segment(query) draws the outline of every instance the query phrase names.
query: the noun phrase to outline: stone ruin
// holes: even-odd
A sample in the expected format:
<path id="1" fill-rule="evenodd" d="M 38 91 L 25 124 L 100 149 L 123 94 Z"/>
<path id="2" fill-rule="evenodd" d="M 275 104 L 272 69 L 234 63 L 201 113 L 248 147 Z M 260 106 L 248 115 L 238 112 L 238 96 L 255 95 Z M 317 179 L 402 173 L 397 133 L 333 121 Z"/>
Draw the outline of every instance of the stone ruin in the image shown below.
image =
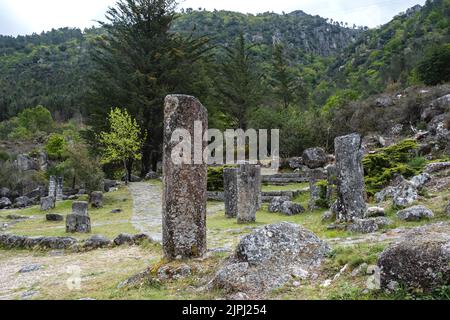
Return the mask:
<path id="1" fill-rule="evenodd" d="M 52 197 L 56 198 L 56 180 L 55 176 L 50 176 L 49 183 L 48 197 Z"/>
<path id="2" fill-rule="evenodd" d="M 325 176 L 325 174 L 322 169 L 318 168 L 314 169 L 309 169 L 308 174 L 310 193 L 310 200 L 308 205 L 308 209 L 311 211 L 318 209 L 322 208 L 321 207 L 318 202 L 321 198 L 321 189 L 319 185 L 319 183 Z"/>
<path id="3" fill-rule="evenodd" d="M 256 222 L 256 213 L 260 208 L 262 203 L 261 190 L 261 167 L 258 165 L 246 164 L 242 164 L 237 168 L 224 168 L 224 183 L 225 215 L 230 218 L 237 218 L 239 223 Z"/>
<path id="4" fill-rule="evenodd" d="M 90 218 L 88 212 L 88 202 L 82 201 L 72 202 L 72 214 L 67 215 L 66 220 L 66 233 L 74 233 L 76 232 L 81 233 L 91 233 L 91 223 Z"/>
<path id="5" fill-rule="evenodd" d="M 103 207 L 103 193 L 100 191 L 94 191 L 90 194 L 89 198 L 89 202 L 90 202 L 92 207 L 95 208 L 99 208 Z"/>
<path id="6" fill-rule="evenodd" d="M 357 134 L 351 134 L 346 136 L 336 137 L 335 142 L 337 189 L 337 201 L 333 206 L 333 210 L 336 215 L 338 221 L 345 222 L 350 222 L 355 219 L 364 217 L 366 210 L 365 195 L 364 172 L 362 162 L 363 153 L 361 147 L 361 137 Z"/>
<path id="7" fill-rule="evenodd" d="M 56 194 L 56 201 L 62 201 L 63 199 L 63 179 L 62 177 L 58 177 L 57 179 Z"/>
<path id="8" fill-rule="evenodd" d="M 172 141 L 172 135 L 176 129 L 183 129 L 190 133 L 192 137 L 200 133 L 202 138 L 208 129 L 208 114 L 206 108 L 194 97 L 183 95 L 170 95 L 165 98 L 164 120 L 163 165 L 163 201 L 162 216 L 163 248 L 166 259 L 178 259 L 200 257 L 204 255 L 207 249 L 206 242 L 207 166 L 205 160 L 198 164 L 174 164 L 171 158 L 173 149 L 181 141 Z M 193 126 L 196 121 L 201 122 L 203 132 L 197 133 Z M 207 141 L 202 140 L 202 151 L 207 147 Z"/>
<path id="9" fill-rule="evenodd" d="M 261 168 L 259 165 L 245 164 L 241 164 L 237 176 L 237 219 L 238 223 L 247 223 L 256 221 L 256 213 L 260 208 L 262 203 L 261 198 Z"/>

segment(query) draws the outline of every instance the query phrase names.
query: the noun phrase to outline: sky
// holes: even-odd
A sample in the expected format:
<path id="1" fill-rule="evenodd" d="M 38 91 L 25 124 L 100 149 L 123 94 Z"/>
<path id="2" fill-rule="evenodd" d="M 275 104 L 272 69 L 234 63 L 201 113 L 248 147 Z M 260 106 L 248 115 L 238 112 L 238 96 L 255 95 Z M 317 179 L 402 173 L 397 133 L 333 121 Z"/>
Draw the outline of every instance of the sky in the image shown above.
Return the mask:
<path id="1" fill-rule="evenodd" d="M 342 21 L 347 23 L 372 27 L 376 27 L 388 22 L 397 14 L 417 4 L 424 4 L 426 0 L 275 0 L 179 0 L 181 8 L 204 8 L 208 10 L 228 10 L 254 14 L 269 11 L 280 13 L 284 12 L 288 13 L 297 10 L 302 10 L 308 14 L 319 15 L 325 18 L 331 18 L 336 21 Z M 106 9 L 114 4 L 116 0 L 0 0 L 0 34 L 14 36 L 41 32 L 61 27 L 76 27 L 83 28 L 97 25 L 95 20 L 103 20 Z"/>

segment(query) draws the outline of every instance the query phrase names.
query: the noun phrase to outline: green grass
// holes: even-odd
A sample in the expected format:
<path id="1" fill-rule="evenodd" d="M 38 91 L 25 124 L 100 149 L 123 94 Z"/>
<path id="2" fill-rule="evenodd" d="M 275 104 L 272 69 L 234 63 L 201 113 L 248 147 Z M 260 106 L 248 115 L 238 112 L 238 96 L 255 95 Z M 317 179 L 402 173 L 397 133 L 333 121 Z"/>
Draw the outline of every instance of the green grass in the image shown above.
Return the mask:
<path id="1" fill-rule="evenodd" d="M 100 234 L 112 238 L 121 233 L 137 233 L 131 223 L 132 211 L 132 201 L 131 196 L 126 188 L 120 188 L 118 191 L 104 194 L 104 204 L 103 208 L 95 209 L 89 207 L 89 213 L 91 220 L 92 230 L 91 234 L 70 234 L 70 236 L 80 239 L 84 239 L 93 234 Z M 41 211 L 39 206 L 18 210 L 10 210 L 0 214 L 0 222 L 12 222 L 6 219 L 6 216 L 12 214 L 31 217 L 31 219 L 15 224 L 8 228 L 8 232 L 21 235 L 32 236 L 65 236 L 69 235 L 65 232 L 65 222 L 47 222 L 45 217 L 47 213 L 56 213 L 64 216 L 71 213 L 72 201 L 62 201 L 57 203 L 55 208 L 46 212 Z M 114 209 L 122 209 L 121 213 L 110 213 Z M 83 196 L 78 201 L 87 201 L 87 196 Z"/>

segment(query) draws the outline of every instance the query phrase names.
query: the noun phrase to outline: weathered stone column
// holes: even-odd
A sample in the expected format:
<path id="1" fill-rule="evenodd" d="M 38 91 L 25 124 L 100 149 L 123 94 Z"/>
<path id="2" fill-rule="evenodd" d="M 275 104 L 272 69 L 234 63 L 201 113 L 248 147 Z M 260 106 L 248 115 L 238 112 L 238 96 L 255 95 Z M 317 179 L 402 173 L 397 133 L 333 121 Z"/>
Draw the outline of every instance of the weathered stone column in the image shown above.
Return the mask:
<path id="1" fill-rule="evenodd" d="M 63 179 L 62 177 L 58 177 L 57 179 L 56 196 L 56 201 L 62 201 L 63 199 Z"/>
<path id="2" fill-rule="evenodd" d="M 239 168 L 237 180 L 237 217 L 238 223 L 247 223 L 256 221 L 256 213 L 261 205 L 261 168 L 259 165 L 243 164 Z"/>
<path id="3" fill-rule="evenodd" d="M 163 206 L 162 210 L 163 226 L 163 248 L 165 256 L 169 259 L 200 257 L 206 252 L 206 218 L 207 188 L 207 166 L 206 159 L 198 163 L 199 157 L 198 152 L 202 152 L 207 146 L 207 141 L 202 140 L 208 129 L 208 112 L 196 98 L 184 95 L 170 95 L 165 98 L 164 121 L 163 167 Z M 172 135 L 176 129 L 186 130 L 191 136 L 192 146 L 189 142 L 191 155 L 190 159 L 192 163 L 175 164 L 171 156 L 173 151 L 177 151 L 174 156 L 179 156 L 177 147 L 180 142 L 177 136 L 172 142 Z M 200 122 L 202 127 L 201 131 L 194 129 L 194 122 Z"/>
<path id="4" fill-rule="evenodd" d="M 238 168 L 224 168 L 223 174 L 224 182 L 224 186 L 225 208 L 225 213 L 226 217 L 233 218 L 237 218 L 237 208 L 238 192 L 237 188 L 238 178 Z"/>
<path id="5" fill-rule="evenodd" d="M 48 196 L 51 197 L 49 196 L 56 198 L 56 180 L 55 176 L 50 176 L 49 183 L 49 189 Z"/>
<path id="6" fill-rule="evenodd" d="M 308 209 L 312 211 L 318 209 L 320 209 L 320 207 L 317 203 L 318 200 L 320 200 L 320 191 L 321 193 L 320 187 L 318 184 L 321 179 L 323 178 L 324 174 L 322 170 L 320 169 L 312 169 L 308 171 L 308 175 L 310 191 L 310 200 L 308 204 Z"/>
<path id="7" fill-rule="evenodd" d="M 337 178 L 337 201 L 333 208 L 336 214 L 338 221 L 351 221 L 356 218 L 363 218 L 366 210 L 365 196 L 364 172 L 362 162 L 363 153 L 361 149 L 361 137 L 357 134 L 351 134 L 346 136 L 342 136 L 335 139 L 336 166 Z"/>
<path id="8" fill-rule="evenodd" d="M 91 232 L 91 223 L 90 218 L 88 214 L 88 202 L 80 201 L 72 203 L 72 214 L 67 215 L 66 220 L 66 232 L 71 233 L 79 232 L 80 233 L 87 233 Z"/>

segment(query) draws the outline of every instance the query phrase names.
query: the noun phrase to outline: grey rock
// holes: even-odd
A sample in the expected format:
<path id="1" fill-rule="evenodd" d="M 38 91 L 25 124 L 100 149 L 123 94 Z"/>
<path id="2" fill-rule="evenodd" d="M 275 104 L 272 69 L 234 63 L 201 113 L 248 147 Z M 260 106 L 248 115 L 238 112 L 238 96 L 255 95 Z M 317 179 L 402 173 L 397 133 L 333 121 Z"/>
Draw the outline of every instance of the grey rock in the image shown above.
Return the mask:
<path id="1" fill-rule="evenodd" d="M 121 233 L 123 234 L 118 235 L 113 241 L 115 245 L 119 246 L 127 244 L 128 245 L 134 245 L 134 240 L 133 235 L 127 234 Z"/>
<path id="2" fill-rule="evenodd" d="M 20 197 L 16 198 L 14 206 L 18 208 L 24 208 L 29 206 L 33 204 L 33 200 L 25 196 Z"/>
<path id="3" fill-rule="evenodd" d="M 247 223 L 256 221 L 256 213 L 260 208 L 262 204 L 261 191 L 261 167 L 258 165 L 246 164 L 242 164 L 239 168 L 237 182 L 237 219 L 238 223 Z"/>
<path id="4" fill-rule="evenodd" d="M 417 188 L 410 182 L 408 181 L 404 181 L 403 183 L 394 189 L 393 204 L 396 207 L 406 207 L 412 205 L 418 198 L 419 197 Z"/>
<path id="5" fill-rule="evenodd" d="M 281 213 L 282 213 L 289 216 L 296 215 L 305 212 L 305 208 L 299 204 L 289 201 L 285 201 L 281 206 Z"/>
<path id="6" fill-rule="evenodd" d="M 23 154 L 19 154 L 15 162 L 16 167 L 20 170 L 23 171 L 39 170 L 39 164 L 33 159 L 27 155 Z"/>
<path id="7" fill-rule="evenodd" d="M 322 216 L 322 220 L 323 222 L 335 220 L 336 219 L 336 215 L 330 210 L 331 211 L 326 211 Z"/>
<path id="8" fill-rule="evenodd" d="M 289 159 L 288 158 L 289 167 L 294 170 L 297 169 L 302 168 L 304 164 L 303 158 L 301 157 L 294 157 Z"/>
<path id="9" fill-rule="evenodd" d="M 414 177 L 409 180 L 412 185 L 416 188 L 420 190 L 425 184 L 431 180 L 431 176 L 427 173 L 423 173 L 419 175 Z"/>
<path id="10" fill-rule="evenodd" d="M 112 212 L 110 213 L 115 213 L 113 214 L 117 213 L 120 213 L 124 211 L 121 209 L 114 209 L 110 211 Z"/>
<path id="11" fill-rule="evenodd" d="M 112 180 L 106 179 L 104 181 L 104 191 L 106 192 L 110 192 L 110 190 L 116 187 L 117 187 L 118 184 L 116 180 Z"/>
<path id="12" fill-rule="evenodd" d="M 64 217 L 62 215 L 58 214 L 47 214 L 46 216 L 46 220 L 49 221 L 56 222 L 63 221 L 64 219 Z"/>
<path id="13" fill-rule="evenodd" d="M 238 245 L 234 255 L 218 272 L 210 284 L 210 288 L 221 289 L 228 293 L 239 292 L 265 292 L 285 285 L 291 281 L 293 277 L 302 278 L 307 278 L 311 272 L 320 266 L 322 260 L 331 250 L 328 244 L 321 240 L 315 234 L 300 226 L 284 222 L 278 224 L 268 225 L 258 229 L 243 238 Z"/>
<path id="14" fill-rule="evenodd" d="M 4 197 L 0 198 L 0 209 L 9 208 L 12 204 L 12 203 L 8 198 Z"/>
<path id="15" fill-rule="evenodd" d="M 448 162 L 438 162 L 429 164 L 425 167 L 424 172 L 428 173 L 432 173 L 445 170 L 450 169 L 450 161 Z"/>
<path id="16" fill-rule="evenodd" d="M 183 95 L 170 95 L 165 98 L 164 115 L 163 168 L 163 181 L 164 188 L 162 209 L 163 249 L 166 258 L 173 259 L 178 257 L 187 258 L 201 257 L 207 252 L 206 239 L 207 164 L 189 164 L 175 165 L 172 157 L 172 152 L 179 143 L 172 142 L 172 134 L 178 129 L 185 129 L 193 138 L 194 134 L 194 122 L 201 123 L 203 132 L 199 133 L 203 135 L 208 131 L 208 114 L 206 108 L 194 97 Z M 207 141 L 202 142 L 200 153 L 207 147 Z M 194 159 L 189 160 L 194 163 Z"/>
<path id="17" fill-rule="evenodd" d="M 12 215 L 8 215 L 7 214 L 6 219 L 13 220 L 23 220 L 30 219 L 30 217 L 26 216 L 19 215 L 13 214 Z"/>
<path id="18" fill-rule="evenodd" d="M 302 157 L 304 163 L 308 168 L 313 169 L 324 167 L 327 163 L 327 155 L 323 149 L 321 148 L 311 148 L 304 151 Z"/>
<path id="19" fill-rule="evenodd" d="M 38 198 L 45 195 L 45 190 L 43 188 L 39 187 L 25 194 L 25 196 L 31 199 L 36 198 Z"/>
<path id="20" fill-rule="evenodd" d="M 446 224 L 445 230 L 434 230 L 425 227 L 415 228 L 397 242 L 390 245 L 380 256 L 377 263 L 381 270 L 381 284 L 382 288 L 389 289 L 390 283 L 395 282 L 409 290 L 422 290 L 426 292 L 430 292 L 450 283 L 450 224 Z"/>
<path id="21" fill-rule="evenodd" d="M 55 208 L 55 198 L 52 196 L 47 196 L 49 197 L 45 197 L 41 198 L 40 203 L 40 207 L 41 211 L 47 211 L 51 209 Z"/>
<path id="22" fill-rule="evenodd" d="M 103 193 L 100 191 L 95 191 L 90 194 L 89 202 L 90 201 L 92 207 L 95 208 L 99 208 L 103 207 Z"/>
<path id="23" fill-rule="evenodd" d="M 378 217 L 382 217 L 385 216 L 385 212 L 384 208 L 380 207 L 369 207 L 366 212 L 365 215 L 366 218 Z"/>
<path id="24" fill-rule="evenodd" d="M 358 233 L 372 233 L 377 231 L 381 228 L 379 227 L 387 226 L 391 224 L 391 222 L 388 218 L 380 217 L 376 217 L 378 218 L 356 219 L 353 222 L 353 223 L 348 226 L 348 231 Z"/>
<path id="25" fill-rule="evenodd" d="M 108 239 L 105 237 L 101 235 L 94 235 L 86 240 L 83 245 L 84 248 L 87 249 L 92 250 L 100 248 L 103 248 L 111 246 L 112 242 Z"/>
<path id="26" fill-rule="evenodd" d="M 31 237 L 21 236 L 9 234 L 0 234 L 0 246 L 2 246 L 10 249 L 14 248 L 21 249 L 32 249 L 36 248 L 47 249 L 67 249 L 76 244 L 77 240 L 73 238 L 69 237 Z"/>
<path id="27" fill-rule="evenodd" d="M 363 153 L 361 147 L 361 137 L 357 134 L 350 134 L 350 135 L 339 137 L 335 139 L 336 166 L 337 174 L 337 201 L 333 208 L 338 220 L 343 221 L 351 221 L 355 218 L 363 218 L 366 211 L 364 173 L 362 162 Z"/>
<path id="28" fill-rule="evenodd" d="M 69 214 L 66 218 L 66 232 L 69 233 L 90 233 L 91 231 L 91 224 L 90 217 L 86 215 L 73 214 Z"/>
<path id="29" fill-rule="evenodd" d="M 21 268 L 18 272 L 21 273 L 28 273 L 37 271 L 41 269 L 42 267 L 42 265 L 34 264 L 30 265 L 28 265 Z"/>
<path id="30" fill-rule="evenodd" d="M 279 197 L 274 197 L 270 203 L 269 206 L 268 210 L 273 213 L 282 211 L 281 210 L 281 207 L 284 202 L 289 201 L 292 199 L 290 198 L 285 196 L 281 196 Z"/>
<path id="31" fill-rule="evenodd" d="M 378 107 L 382 108 L 386 108 L 391 106 L 395 103 L 394 102 L 390 96 L 381 96 L 375 100 L 375 105 Z"/>
<path id="32" fill-rule="evenodd" d="M 145 179 L 146 180 L 152 180 L 159 179 L 159 175 L 155 172 L 154 171 L 150 171 L 146 174 Z"/>
<path id="33" fill-rule="evenodd" d="M 424 218 L 433 218 L 434 216 L 433 212 L 425 206 L 419 205 L 418 206 L 414 206 L 397 212 L 397 216 L 400 220 L 411 221 L 418 221 L 423 219 Z"/>
<path id="34" fill-rule="evenodd" d="M 88 215 L 88 202 L 84 201 L 77 201 L 72 203 L 72 214 L 77 215 L 89 216 Z"/>
<path id="35" fill-rule="evenodd" d="M 9 198 L 11 195 L 11 190 L 7 188 L 3 187 L 1 188 L 0 189 L 0 197 L 4 197 Z"/>

